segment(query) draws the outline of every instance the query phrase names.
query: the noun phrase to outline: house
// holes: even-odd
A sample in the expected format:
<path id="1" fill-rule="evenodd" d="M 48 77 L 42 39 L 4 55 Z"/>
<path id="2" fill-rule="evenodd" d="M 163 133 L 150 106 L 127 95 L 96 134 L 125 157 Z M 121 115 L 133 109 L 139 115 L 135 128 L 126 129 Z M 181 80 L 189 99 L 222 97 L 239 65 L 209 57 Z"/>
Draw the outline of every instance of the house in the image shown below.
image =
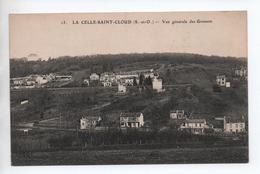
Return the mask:
<path id="1" fill-rule="evenodd" d="M 226 85 L 225 86 L 226 88 L 230 88 L 231 86 L 231 82 L 226 81 Z"/>
<path id="2" fill-rule="evenodd" d="M 245 125 L 245 120 L 243 119 L 236 119 L 229 117 L 224 117 L 224 132 L 229 133 L 241 133 L 246 132 Z"/>
<path id="3" fill-rule="evenodd" d="M 85 129 L 95 128 L 95 127 L 99 126 L 101 121 L 102 121 L 101 117 L 82 117 L 80 120 L 80 129 L 84 130 Z"/>
<path id="4" fill-rule="evenodd" d="M 162 88 L 162 79 L 154 78 L 153 77 L 152 86 L 153 90 L 157 90 L 155 91 L 160 92 L 164 91 Z"/>
<path id="5" fill-rule="evenodd" d="M 99 80 L 99 75 L 95 73 L 92 73 L 90 76 L 90 80 L 93 81 Z"/>
<path id="6" fill-rule="evenodd" d="M 144 117 L 142 113 L 138 112 L 139 113 L 121 113 L 120 116 L 120 127 L 123 128 L 139 128 L 144 126 Z"/>
<path id="7" fill-rule="evenodd" d="M 112 83 L 118 82 L 117 81 L 115 73 L 108 72 L 104 72 L 106 73 L 102 73 L 100 76 L 100 79 L 98 79 L 102 82 L 104 81 L 108 81 Z"/>
<path id="8" fill-rule="evenodd" d="M 11 82 L 10 83 L 16 86 L 24 85 L 26 82 L 26 78 L 24 77 L 19 77 L 17 78 L 11 78 Z"/>
<path id="9" fill-rule="evenodd" d="M 247 69 L 244 67 L 239 68 L 241 69 L 236 69 L 235 72 L 235 76 L 239 77 L 243 77 L 246 78 L 247 76 Z"/>
<path id="10" fill-rule="evenodd" d="M 224 75 L 219 75 L 216 77 L 216 81 L 217 85 L 222 86 L 224 86 L 225 88 L 226 84 L 226 76 Z"/>
<path id="11" fill-rule="evenodd" d="M 36 80 L 36 83 L 40 85 L 48 83 L 48 78 L 47 80 L 46 76 L 43 76 L 39 75 L 38 77 L 37 75 L 35 82 Z"/>
<path id="12" fill-rule="evenodd" d="M 170 118 L 173 119 L 186 119 L 186 114 L 185 116 L 184 110 L 171 110 L 170 113 Z"/>
<path id="13" fill-rule="evenodd" d="M 108 81 L 104 81 L 103 83 L 102 81 L 102 85 L 105 87 L 111 87 L 112 86 L 112 82 Z"/>
<path id="14" fill-rule="evenodd" d="M 118 93 L 126 93 L 126 86 L 122 84 L 118 84 Z"/>
<path id="15" fill-rule="evenodd" d="M 120 79 L 120 83 L 123 83 L 128 86 L 133 86 L 134 84 L 134 78 L 130 77 L 128 78 L 122 78 Z"/>
<path id="16" fill-rule="evenodd" d="M 83 81 L 83 85 L 84 84 L 88 86 L 90 85 L 89 79 L 84 79 Z"/>
<path id="17" fill-rule="evenodd" d="M 183 130 L 188 131 L 193 134 L 203 134 L 205 133 L 205 129 L 207 129 L 210 127 L 207 124 L 205 119 L 186 119 L 182 124 L 180 127 L 180 130 Z"/>
<path id="18" fill-rule="evenodd" d="M 35 80 L 29 79 L 26 81 L 26 85 L 29 86 L 34 86 L 36 82 Z"/>

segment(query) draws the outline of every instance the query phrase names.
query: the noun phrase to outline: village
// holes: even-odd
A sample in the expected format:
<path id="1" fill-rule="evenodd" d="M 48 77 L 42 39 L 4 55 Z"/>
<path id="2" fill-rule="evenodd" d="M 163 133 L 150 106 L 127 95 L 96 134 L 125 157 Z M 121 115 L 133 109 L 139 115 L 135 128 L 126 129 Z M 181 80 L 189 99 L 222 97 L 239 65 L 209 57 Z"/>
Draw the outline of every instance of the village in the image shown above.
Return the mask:
<path id="1" fill-rule="evenodd" d="M 146 69 L 142 70 L 138 70 L 125 72 L 105 72 L 100 74 L 94 73 L 90 74 L 89 78 L 83 78 L 82 81 L 85 87 L 101 87 L 108 88 L 117 87 L 117 95 L 122 95 L 120 96 L 128 95 L 129 91 L 128 88 L 135 87 L 141 92 L 150 86 L 151 89 L 156 93 L 163 93 L 166 89 L 163 84 L 163 78 L 153 69 Z M 235 119 L 227 115 L 223 115 L 222 117 L 215 117 L 214 121 L 209 121 L 200 116 L 194 116 L 195 114 L 187 112 L 181 108 L 172 108 L 168 114 L 169 116 L 169 124 L 175 125 L 177 130 L 201 135 L 209 133 L 241 134 L 246 133 L 247 132 L 245 115 L 241 115 Z M 26 77 L 14 78 L 11 79 L 11 89 L 36 88 L 51 88 L 55 87 L 57 88 L 62 87 L 57 85 L 55 86 L 48 84 L 59 83 L 67 84 L 73 80 L 72 75 L 57 75 L 53 73 L 48 75 L 30 75 Z M 141 112 L 120 112 L 118 116 L 118 120 L 111 126 L 120 129 L 135 129 L 143 131 L 150 131 L 151 127 L 145 122 L 145 115 Z M 247 80 L 247 72 L 246 68 L 242 67 L 239 69 L 235 69 L 232 77 L 229 77 L 224 74 L 216 74 L 215 85 L 213 85 L 213 92 L 220 92 L 226 88 L 231 88 L 238 84 L 242 80 Z M 94 116 L 86 112 L 79 121 L 79 130 L 83 132 L 86 131 L 101 131 L 106 129 L 107 127 L 102 115 Z M 28 98 L 21 101 L 21 105 L 26 105 L 29 101 Z M 30 129 L 24 128 L 18 130 L 23 130 L 27 135 Z"/>
<path id="2" fill-rule="evenodd" d="M 20 164 L 35 158 L 36 153 L 41 154 L 39 159 L 45 160 L 45 152 L 59 153 L 58 157 L 62 157 L 68 153 L 74 153 L 75 162 L 80 161 L 84 163 L 106 163 L 112 159 L 110 153 L 129 154 L 145 150 L 144 155 L 148 161 L 170 161 L 160 154 L 168 148 L 173 150 L 172 155 L 176 154 L 176 150 L 188 154 L 186 150 L 192 147 L 194 152 L 202 159 L 201 150 L 208 148 L 209 153 L 214 156 L 216 150 L 225 150 L 227 155 L 219 157 L 223 159 L 238 160 L 247 159 L 244 152 L 237 156 L 238 151 L 246 151 L 248 135 L 247 88 L 247 69 L 245 60 L 214 57 L 194 57 L 188 54 L 186 58 L 183 54 L 173 55 L 143 55 L 111 55 L 100 58 L 75 58 L 57 59 L 45 61 L 32 61 L 12 60 L 12 66 L 13 72 L 10 79 L 11 102 L 12 150 L 16 162 Z M 133 158 L 139 159 L 138 163 L 144 162 L 135 154 Z M 95 154 L 101 152 L 106 154 L 105 157 Z M 170 159 L 176 161 L 181 159 L 175 156 Z M 19 66 L 29 66 L 26 71 Z"/>

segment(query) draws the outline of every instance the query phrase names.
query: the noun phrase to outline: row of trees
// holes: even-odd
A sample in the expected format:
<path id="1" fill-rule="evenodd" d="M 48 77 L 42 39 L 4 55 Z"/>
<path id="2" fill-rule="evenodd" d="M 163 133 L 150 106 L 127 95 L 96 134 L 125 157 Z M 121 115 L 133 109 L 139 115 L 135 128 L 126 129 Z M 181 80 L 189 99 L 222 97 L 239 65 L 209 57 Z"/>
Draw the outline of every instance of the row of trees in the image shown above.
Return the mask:
<path id="1" fill-rule="evenodd" d="M 237 64 L 241 65 L 246 63 L 245 59 L 237 59 L 228 57 L 208 56 L 193 54 L 170 53 L 158 54 L 129 54 L 107 55 L 81 56 L 74 57 L 66 56 L 53 59 L 33 61 L 26 61 L 23 59 L 10 59 L 10 72 L 11 77 L 15 77 L 24 76 L 32 74 L 45 74 L 58 72 L 67 73 L 77 70 L 83 70 L 88 69 L 94 72 L 100 72 L 113 71 L 114 67 L 118 67 L 133 63 L 142 62 L 155 62 L 166 61 L 173 64 L 194 63 L 205 64 L 209 63 L 211 64 L 218 63 L 222 63 L 230 66 L 231 67 Z"/>

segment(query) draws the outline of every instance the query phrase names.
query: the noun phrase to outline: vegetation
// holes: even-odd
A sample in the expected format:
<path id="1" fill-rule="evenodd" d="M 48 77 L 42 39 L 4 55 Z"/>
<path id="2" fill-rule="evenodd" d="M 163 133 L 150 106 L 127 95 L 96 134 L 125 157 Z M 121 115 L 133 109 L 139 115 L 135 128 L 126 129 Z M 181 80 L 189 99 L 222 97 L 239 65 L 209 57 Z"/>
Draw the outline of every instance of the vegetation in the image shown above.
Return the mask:
<path id="1" fill-rule="evenodd" d="M 65 56 L 56 58 L 50 58 L 47 60 L 27 61 L 23 59 L 10 59 L 10 77 L 19 77 L 26 76 L 32 74 L 44 74 L 55 73 L 72 74 L 73 71 L 84 70 L 88 69 L 90 72 L 94 72 L 99 73 L 109 71 L 113 71 L 117 70 L 116 66 L 117 67 L 133 63 L 146 62 L 166 62 L 177 65 L 188 63 L 202 64 L 214 64 L 219 63 L 224 64 L 228 67 L 231 67 L 235 65 L 239 65 L 244 64 L 245 59 L 240 59 L 228 57 L 208 56 L 193 54 L 171 53 L 165 53 L 163 54 L 129 54 L 107 55 L 78 56 L 76 57 Z"/>

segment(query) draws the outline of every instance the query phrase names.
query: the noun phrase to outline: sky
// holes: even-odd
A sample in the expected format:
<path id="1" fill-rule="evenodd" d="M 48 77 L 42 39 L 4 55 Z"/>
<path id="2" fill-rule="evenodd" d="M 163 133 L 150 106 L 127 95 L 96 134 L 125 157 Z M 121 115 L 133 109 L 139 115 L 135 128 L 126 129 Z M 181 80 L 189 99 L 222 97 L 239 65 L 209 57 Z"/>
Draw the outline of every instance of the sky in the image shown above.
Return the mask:
<path id="1" fill-rule="evenodd" d="M 162 53 L 166 52 L 193 53 L 208 55 L 228 56 L 237 57 L 247 57 L 247 15 L 245 11 L 234 11 L 232 12 L 183 12 L 129 13 L 93 13 L 47 14 L 10 14 L 9 19 L 10 53 L 10 58 L 19 58 L 23 57 L 47 59 L 50 57 L 54 58 L 61 56 L 74 56 L 104 54 L 137 53 Z M 113 24 L 86 24 L 86 21 L 91 22 L 95 20 L 112 20 Z M 127 20 L 132 22 L 129 24 L 114 24 L 121 21 Z M 174 21 L 185 21 L 188 23 L 171 23 Z M 149 24 L 145 23 L 141 24 L 141 21 L 146 21 L 150 20 Z M 198 20 L 203 21 L 207 21 L 207 23 L 197 23 Z M 163 23 L 163 21 L 169 21 L 169 23 Z M 138 20 L 138 24 L 133 23 Z M 80 24 L 72 24 L 77 22 Z"/>

